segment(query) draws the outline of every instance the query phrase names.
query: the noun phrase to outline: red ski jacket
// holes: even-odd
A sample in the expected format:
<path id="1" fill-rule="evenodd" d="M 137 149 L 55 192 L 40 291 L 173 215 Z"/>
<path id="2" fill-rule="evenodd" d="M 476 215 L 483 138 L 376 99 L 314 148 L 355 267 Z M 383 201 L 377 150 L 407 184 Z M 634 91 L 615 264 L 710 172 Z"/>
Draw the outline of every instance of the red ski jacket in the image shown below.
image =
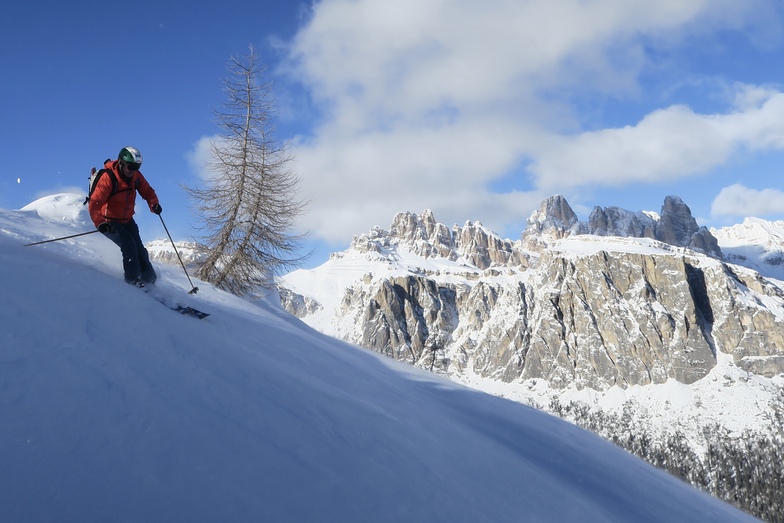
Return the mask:
<path id="1" fill-rule="evenodd" d="M 96 227 L 105 222 L 110 221 L 129 222 L 133 216 L 137 191 L 147 203 L 151 211 L 154 206 L 159 203 L 157 195 L 140 171 L 133 172 L 130 180 L 125 179 L 119 172 L 119 162 L 109 160 L 103 165 L 107 171 L 99 179 L 90 198 L 88 208 L 90 216 Z M 112 175 L 116 181 L 116 189 L 113 181 Z"/>

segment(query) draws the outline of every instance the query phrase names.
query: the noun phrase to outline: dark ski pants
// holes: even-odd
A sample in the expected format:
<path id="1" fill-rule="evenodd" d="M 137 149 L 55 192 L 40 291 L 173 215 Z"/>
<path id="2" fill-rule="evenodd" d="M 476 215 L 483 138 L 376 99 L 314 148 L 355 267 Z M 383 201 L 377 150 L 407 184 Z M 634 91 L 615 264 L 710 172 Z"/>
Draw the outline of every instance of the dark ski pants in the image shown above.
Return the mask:
<path id="1" fill-rule="evenodd" d="M 149 260 L 149 255 L 141 240 L 137 224 L 132 218 L 128 223 L 111 222 L 112 232 L 103 234 L 121 248 L 123 262 L 124 278 L 127 283 L 133 284 L 139 281 L 151 284 L 155 282 L 157 276 Z"/>

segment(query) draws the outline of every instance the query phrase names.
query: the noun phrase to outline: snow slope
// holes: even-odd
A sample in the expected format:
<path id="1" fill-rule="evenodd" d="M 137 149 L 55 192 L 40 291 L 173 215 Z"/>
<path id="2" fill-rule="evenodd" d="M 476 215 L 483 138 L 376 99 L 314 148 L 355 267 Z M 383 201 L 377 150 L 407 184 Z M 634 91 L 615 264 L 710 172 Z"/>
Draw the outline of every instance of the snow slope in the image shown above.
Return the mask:
<path id="1" fill-rule="evenodd" d="M 331 521 L 338 522 L 431 521 L 435 522 L 576 521 L 734 521 L 753 520 L 730 506 L 696 490 L 586 432 L 534 409 L 472 390 L 321 335 L 266 301 L 250 303 L 200 284 L 198 296 L 186 296 L 189 287 L 180 266 L 159 266 L 161 293 L 213 314 L 202 321 L 172 313 L 147 295 L 122 282 L 119 251 L 99 234 L 36 247 L 21 244 L 90 229 L 82 212 L 70 214 L 78 203 L 64 195 L 34 203 L 24 211 L 0 211 L 0 521 Z"/>
<path id="2" fill-rule="evenodd" d="M 750 217 L 744 219 L 743 223 L 719 229 L 711 229 L 711 233 L 715 236 L 724 254 L 729 260 L 754 269 L 766 277 L 784 280 L 784 221 L 776 221 L 772 222 L 757 218 Z"/>

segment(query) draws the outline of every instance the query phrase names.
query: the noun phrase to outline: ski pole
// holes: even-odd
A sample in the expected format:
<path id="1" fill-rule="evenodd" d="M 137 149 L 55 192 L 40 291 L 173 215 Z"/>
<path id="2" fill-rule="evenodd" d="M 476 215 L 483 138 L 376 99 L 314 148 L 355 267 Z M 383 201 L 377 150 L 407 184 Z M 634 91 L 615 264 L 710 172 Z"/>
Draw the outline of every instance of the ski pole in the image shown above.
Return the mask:
<path id="1" fill-rule="evenodd" d="M 161 215 L 158 214 L 159 217 L 172 245 L 180 263 L 192 288 L 187 294 L 196 294 L 199 289 L 194 286 L 189 276 L 181 257 L 180 256 L 175 244 Z"/>
<path id="2" fill-rule="evenodd" d="M 98 232 L 98 228 L 94 230 L 90 231 L 72 235 L 53 239 L 26 244 L 23 246 L 31 246 L 54 242 L 63 240 L 77 237 L 92 234 Z"/>

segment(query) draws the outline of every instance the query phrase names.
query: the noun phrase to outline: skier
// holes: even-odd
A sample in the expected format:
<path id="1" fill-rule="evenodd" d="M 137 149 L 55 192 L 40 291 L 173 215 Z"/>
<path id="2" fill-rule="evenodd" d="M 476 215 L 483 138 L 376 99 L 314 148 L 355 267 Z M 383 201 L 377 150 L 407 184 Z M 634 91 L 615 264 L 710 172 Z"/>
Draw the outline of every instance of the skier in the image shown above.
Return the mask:
<path id="1" fill-rule="evenodd" d="M 139 170 L 142 162 L 142 156 L 138 149 L 128 146 L 121 150 L 116 160 L 107 159 L 104 163 L 104 172 L 99 175 L 90 191 L 88 208 L 92 221 L 100 232 L 121 248 L 125 282 L 139 287 L 154 283 L 157 277 L 154 268 L 150 262 L 148 253 L 141 240 L 138 227 L 133 218 L 137 191 L 147 203 L 151 212 L 159 215 L 162 211 L 156 193 Z"/>

